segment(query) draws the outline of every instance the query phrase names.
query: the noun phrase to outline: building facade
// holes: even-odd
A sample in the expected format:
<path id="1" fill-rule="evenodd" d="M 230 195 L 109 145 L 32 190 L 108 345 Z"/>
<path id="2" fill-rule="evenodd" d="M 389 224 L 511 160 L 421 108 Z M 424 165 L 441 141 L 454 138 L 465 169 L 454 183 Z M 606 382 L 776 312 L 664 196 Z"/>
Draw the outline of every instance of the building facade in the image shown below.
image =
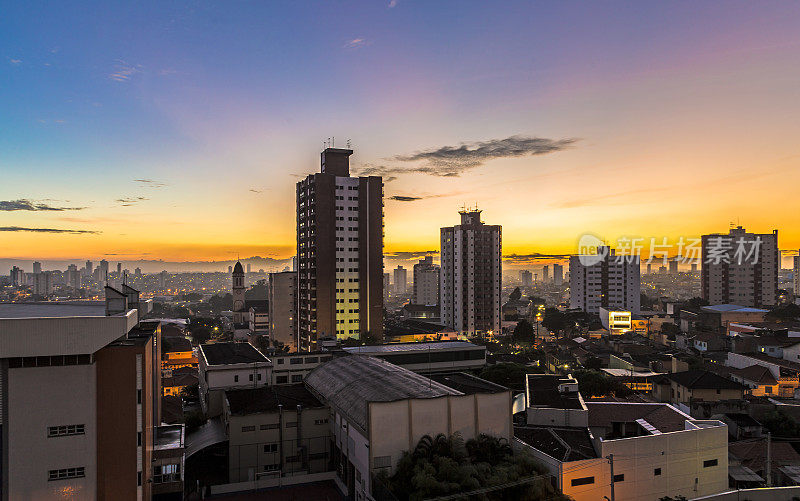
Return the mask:
<path id="1" fill-rule="evenodd" d="M 289 347 L 291 352 L 297 351 L 296 307 L 297 295 L 297 273 L 292 271 L 269 274 L 269 328 L 270 338 L 273 343 L 277 342 Z"/>
<path id="2" fill-rule="evenodd" d="M 303 351 L 315 350 L 320 339 L 373 338 L 382 339 L 383 331 L 383 183 L 380 177 L 350 177 L 349 157 L 354 151 L 347 149 L 326 148 L 321 155 L 321 172 L 309 175 L 296 186 L 297 212 L 297 249 L 298 263 L 297 296 L 298 318 L 297 323 L 299 349 Z"/>
<path id="3" fill-rule="evenodd" d="M 414 265 L 413 270 L 413 303 L 423 305 L 439 305 L 440 267 L 432 263 L 432 256 L 427 256 Z"/>
<path id="4" fill-rule="evenodd" d="M 731 229 L 728 234 L 711 234 L 702 236 L 702 266 L 701 271 L 702 297 L 711 304 L 732 304 L 754 307 L 775 305 L 777 300 L 778 274 L 780 267 L 780 255 L 778 247 L 778 234 L 776 229 L 772 233 L 762 234 L 748 233 L 742 226 Z"/>
<path id="5" fill-rule="evenodd" d="M 408 282 L 407 281 L 407 270 L 403 266 L 399 265 L 398 267 L 393 270 L 394 284 L 394 292 L 399 295 L 406 294 Z"/>
<path id="6" fill-rule="evenodd" d="M 481 210 L 461 210 L 461 225 L 442 228 L 440 232 L 441 251 L 440 292 L 441 320 L 443 324 L 467 335 L 484 335 L 491 332 L 500 332 L 500 299 L 502 268 L 501 255 L 501 225 L 486 225 L 481 220 Z"/>
<path id="7" fill-rule="evenodd" d="M 570 256 L 570 308 L 582 310 L 589 313 L 598 313 L 600 308 L 630 311 L 635 314 L 640 313 L 640 263 L 639 256 L 616 256 L 615 250 L 601 245 L 595 255 Z"/>

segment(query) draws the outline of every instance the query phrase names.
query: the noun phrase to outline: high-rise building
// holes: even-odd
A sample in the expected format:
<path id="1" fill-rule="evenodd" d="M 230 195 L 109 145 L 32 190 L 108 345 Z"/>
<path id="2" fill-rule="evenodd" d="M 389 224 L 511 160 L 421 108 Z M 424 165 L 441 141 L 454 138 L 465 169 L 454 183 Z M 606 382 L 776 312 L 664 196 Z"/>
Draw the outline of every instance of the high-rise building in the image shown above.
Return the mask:
<path id="1" fill-rule="evenodd" d="M 99 275 L 99 279 L 103 284 L 107 283 L 108 279 L 109 263 L 104 259 L 100 261 L 99 267 L 100 271 Z"/>
<path id="2" fill-rule="evenodd" d="M 297 351 L 296 306 L 297 297 L 296 293 L 297 273 L 292 271 L 281 272 L 269 274 L 268 302 L 269 310 L 270 339 L 274 342 L 278 342 L 289 347 L 292 352 Z"/>
<path id="3" fill-rule="evenodd" d="M 143 277 L 142 276 L 142 271 L 140 267 L 136 267 L 134 271 L 134 277 L 139 278 Z"/>
<path id="4" fill-rule="evenodd" d="M 33 274 L 33 293 L 40 296 L 46 296 L 50 294 L 53 288 L 52 272 L 42 272 Z"/>
<path id="5" fill-rule="evenodd" d="M 752 307 L 773 306 L 777 303 L 778 274 L 780 266 L 780 255 L 778 247 L 778 232 L 763 234 L 748 233 L 741 225 L 731 229 L 728 234 L 711 234 L 702 236 L 702 267 L 701 271 L 702 297 L 711 304 L 733 304 Z"/>
<path id="6" fill-rule="evenodd" d="M 381 177 L 350 177 L 349 157 L 354 151 L 347 149 L 327 148 L 321 154 L 321 172 L 310 175 L 296 185 L 297 212 L 298 328 L 300 351 L 315 350 L 319 340 L 329 338 L 364 338 L 369 335 L 377 339 L 383 339 L 383 185 Z"/>
<path id="7" fill-rule="evenodd" d="M 36 274 L 41 273 L 42 271 L 42 267 L 41 263 L 37 261 L 38 262 L 33 262 L 33 273 Z"/>
<path id="8" fill-rule="evenodd" d="M 413 296 L 412 301 L 414 304 L 435 305 L 439 305 L 439 291 L 440 267 L 432 262 L 432 256 L 427 256 L 414 265 L 413 270 Z"/>
<path id="9" fill-rule="evenodd" d="M 520 270 L 519 275 L 522 286 L 527 287 L 532 287 L 533 283 L 533 275 L 531 271 L 527 270 Z"/>
<path id="10" fill-rule="evenodd" d="M 159 274 L 159 286 L 162 290 L 167 288 L 167 276 L 168 274 L 166 270 L 162 270 Z"/>
<path id="11" fill-rule="evenodd" d="M 388 301 L 389 299 L 390 293 L 391 287 L 390 289 L 391 283 L 391 274 L 389 273 L 384 273 L 383 276 L 383 284 L 384 302 Z"/>
<path id="12" fill-rule="evenodd" d="M 548 282 L 549 278 L 549 265 L 548 267 L 547 265 L 543 267 L 542 272 L 542 281 L 544 282 Z"/>
<path id="13" fill-rule="evenodd" d="M 562 285 L 564 277 L 563 274 L 563 265 L 559 264 L 553 264 L 553 281 L 555 285 Z"/>
<path id="14" fill-rule="evenodd" d="M 800 296 L 800 250 L 798 256 L 794 256 L 793 263 L 793 291 L 796 296 Z"/>
<path id="15" fill-rule="evenodd" d="M 165 479 L 159 472 L 176 471 L 177 475 L 169 477 L 174 493 L 182 492 L 182 454 L 166 459 L 167 451 L 159 447 L 160 401 L 160 327 L 158 323 L 137 322 L 138 312 L 148 303 L 139 301 L 137 292 L 129 288 L 121 292 L 107 288 L 105 304 L 30 303 L 0 305 L 0 332 L 3 336 L 4 351 L 0 356 L 0 380 L 2 439 L 0 446 L 3 460 L 2 491 L 4 499 L 111 499 L 128 500 L 149 499 L 157 492 L 164 493 Z"/>
<path id="16" fill-rule="evenodd" d="M 501 256 L 501 225 L 486 225 L 481 219 L 481 210 L 460 210 L 461 224 L 451 227 L 445 227 L 440 230 L 441 253 L 440 290 L 441 322 L 446 325 L 466 335 L 482 335 L 492 332 L 500 333 L 500 298 L 502 269 Z"/>
<path id="17" fill-rule="evenodd" d="M 13 266 L 10 272 L 10 276 L 11 282 L 13 286 L 20 286 L 25 285 L 26 280 L 24 271 L 16 266 Z"/>
<path id="18" fill-rule="evenodd" d="M 669 260 L 669 273 L 675 275 L 673 274 L 678 274 L 678 263 L 679 263 L 678 259 L 674 258 Z"/>
<path id="19" fill-rule="evenodd" d="M 228 274 L 232 274 L 233 268 L 233 266 L 228 266 Z"/>
<path id="20" fill-rule="evenodd" d="M 75 264 L 72 264 L 68 266 L 65 276 L 65 280 L 67 285 L 73 289 L 77 289 L 81 288 L 82 284 L 82 277 L 80 272 Z"/>
<path id="21" fill-rule="evenodd" d="M 91 260 L 87 260 L 85 264 L 84 275 L 88 277 L 91 277 L 93 272 L 93 263 Z"/>
<path id="22" fill-rule="evenodd" d="M 246 266 L 246 273 L 249 274 L 251 273 L 251 265 L 249 262 Z"/>
<path id="23" fill-rule="evenodd" d="M 616 256 L 615 250 L 605 246 L 599 246 L 595 255 L 571 256 L 569 265 L 570 281 L 570 308 L 580 309 L 589 313 L 598 313 L 600 308 L 623 310 L 638 314 L 640 310 L 640 260 L 638 255 Z"/>
<path id="24" fill-rule="evenodd" d="M 652 274 L 652 265 L 651 263 L 647 263 L 646 268 L 646 274 L 648 275 Z"/>
<path id="25" fill-rule="evenodd" d="M 405 294 L 407 291 L 407 270 L 403 266 L 399 265 L 393 272 L 394 292 L 399 295 Z"/>

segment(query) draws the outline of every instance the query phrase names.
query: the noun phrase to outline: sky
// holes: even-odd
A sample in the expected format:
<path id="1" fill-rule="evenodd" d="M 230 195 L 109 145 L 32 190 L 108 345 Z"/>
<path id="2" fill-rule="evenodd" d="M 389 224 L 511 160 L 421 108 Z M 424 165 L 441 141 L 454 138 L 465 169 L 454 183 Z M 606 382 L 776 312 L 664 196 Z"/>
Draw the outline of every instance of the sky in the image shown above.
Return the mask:
<path id="1" fill-rule="evenodd" d="M 386 254 L 406 257 L 438 248 L 439 227 L 457 224 L 460 207 L 479 205 L 486 223 L 503 225 L 503 251 L 516 265 L 537 257 L 574 253 L 580 236 L 588 232 L 612 243 L 621 237 L 678 239 L 727 230 L 733 222 L 760 233 L 778 229 L 781 249 L 800 249 L 800 141 L 800 2 L 503 2 L 379 0 L 367 2 L 151 1 L 47 2 L 4 2 L 0 19 L 0 258 L 78 259 L 120 255 L 126 259 L 225 260 L 237 255 L 288 258 L 295 248 L 294 183 L 319 168 L 319 154 L 329 137 L 339 148 L 352 143 L 352 172 L 383 175 L 385 182 Z"/>

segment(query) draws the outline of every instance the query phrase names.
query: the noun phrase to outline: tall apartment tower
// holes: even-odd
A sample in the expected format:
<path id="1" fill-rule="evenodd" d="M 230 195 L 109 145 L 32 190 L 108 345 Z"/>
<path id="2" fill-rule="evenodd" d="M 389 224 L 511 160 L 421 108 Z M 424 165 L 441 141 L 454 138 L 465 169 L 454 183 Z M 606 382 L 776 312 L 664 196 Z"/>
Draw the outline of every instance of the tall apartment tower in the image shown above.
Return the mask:
<path id="1" fill-rule="evenodd" d="M 439 305 L 440 267 L 432 262 L 432 256 L 427 256 L 414 265 L 413 270 L 413 296 L 412 301 L 414 304 L 435 305 Z"/>
<path id="2" fill-rule="evenodd" d="M 799 255 L 794 257 L 793 262 L 793 291 L 796 296 L 800 296 L 800 250 L 798 253 Z"/>
<path id="3" fill-rule="evenodd" d="M 381 176 L 351 177 L 349 167 L 350 149 L 326 148 L 321 154 L 321 172 L 310 175 L 296 185 L 297 213 L 297 255 L 298 333 L 299 351 L 316 350 L 318 340 L 333 338 L 364 338 L 368 335 L 378 339 L 383 339 L 383 185 Z"/>
<path id="4" fill-rule="evenodd" d="M 460 210 L 461 225 L 441 228 L 440 234 L 441 248 L 440 295 L 441 317 L 442 323 L 462 333 L 469 335 L 482 335 L 487 333 L 500 331 L 501 254 L 501 225 L 485 225 L 481 220 L 481 210 Z"/>
<path id="5" fill-rule="evenodd" d="M 544 266 L 542 270 L 542 281 L 544 282 L 548 282 L 549 278 L 549 266 Z"/>
<path id="6" fill-rule="evenodd" d="M 589 313 L 598 313 L 600 308 L 630 311 L 636 314 L 640 313 L 640 256 L 616 256 L 615 250 L 605 246 L 599 246 L 596 255 L 571 256 L 569 265 L 570 283 L 570 308 L 582 310 Z"/>
<path id="7" fill-rule="evenodd" d="M 553 281 L 555 285 L 562 285 L 564 277 L 563 276 L 563 266 L 560 264 L 553 264 Z"/>
<path id="8" fill-rule="evenodd" d="M 41 263 L 37 261 L 38 262 L 33 262 L 33 273 L 36 274 L 41 273 L 42 271 L 42 267 Z"/>
<path id="9" fill-rule="evenodd" d="M 296 305 L 297 297 L 296 290 L 297 274 L 294 270 L 269 274 L 268 302 L 269 312 L 269 330 L 270 338 L 273 342 L 277 341 L 290 348 L 292 352 L 297 351 Z"/>
<path id="10" fill-rule="evenodd" d="M 731 229 L 728 234 L 711 234 L 702 236 L 702 266 L 701 271 L 702 297 L 712 304 L 733 304 L 752 307 L 773 306 L 777 303 L 778 274 L 780 266 L 780 256 L 778 246 L 778 232 L 763 234 L 748 233 L 741 225 Z"/>
<path id="11" fill-rule="evenodd" d="M 395 289 L 395 293 L 401 295 L 407 293 L 407 270 L 403 266 L 399 265 L 393 271 L 393 281 Z"/>
<path id="12" fill-rule="evenodd" d="M 109 263 L 104 259 L 100 261 L 99 267 L 100 271 L 99 277 L 99 281 L 104 284 L 108 281 Z"/>
<path id="13" fill-rule="evenodd" d="M 527 287 L 531 287 L 533 283 L 533 275 L 531 271 L 527 270 L 520 270 L 519 275 L 522 286 Z"/>

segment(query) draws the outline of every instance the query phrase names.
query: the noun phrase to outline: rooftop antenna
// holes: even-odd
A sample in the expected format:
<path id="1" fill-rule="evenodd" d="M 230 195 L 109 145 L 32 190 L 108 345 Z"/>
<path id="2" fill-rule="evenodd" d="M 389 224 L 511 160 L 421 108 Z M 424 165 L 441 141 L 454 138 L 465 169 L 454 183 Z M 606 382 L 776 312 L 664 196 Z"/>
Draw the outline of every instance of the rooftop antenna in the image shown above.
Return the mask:
<path id="1" fill-rule="evenodd" d="M 335 137 L 332 137 L 332 147 L 335 148 Z"/>
<path id="2" fill-rule="evenodd" d="M 347 149 L 352 149 L 351 139 L 347 139 L 346 143 Z"/>

